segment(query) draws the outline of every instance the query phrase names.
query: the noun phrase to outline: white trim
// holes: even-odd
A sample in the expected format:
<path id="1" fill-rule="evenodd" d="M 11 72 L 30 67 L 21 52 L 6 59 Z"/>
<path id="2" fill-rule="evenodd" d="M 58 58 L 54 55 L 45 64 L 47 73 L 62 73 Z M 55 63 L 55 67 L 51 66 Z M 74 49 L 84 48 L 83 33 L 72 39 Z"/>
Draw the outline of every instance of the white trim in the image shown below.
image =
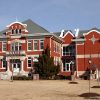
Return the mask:
<path id="1" fill-rule="evenodd" d="M 31 63 L 31 67 L 28 67 L 28 57 L 27 58 L 27 68 L 31 69 L 32 67 L 32 62 Z M 31 57 L 31 62 L 33 57 L 29 56 L 30 57 Z"/>
<path id="2" fill-rule="evenodd" d="M 8 40 L 8 44 L 16 42 L 23 43 L 25 43 L 25 40 L 13 39 L 15 40 L 9 41 Z"/>
<path id="3" fill-rule="evenodd" d="M 95 30 L 91 30 L 88 32 L 83 34 L 84 36 L 87 35 L 92 32 L 95 32 L 100 34 L 100 31 Z"/>
<path id="4" fill-rule="evenodd" d="M 40 43 L 38 43 L 40 39 L 34 39 L 33 41 L 37 40 L 37 46 L 40 47 L 38 44 Z M 35 50 L 34 47 L 33 45 L 33 47 L 34 52 L 35 51 L 39 51 L 39 48 Z M 34 45 L 35 42 L 33 42 L 33 44 Z"/>
<path id="5" fill-rule="evenodd" d="M 84 45 L 84 43 L 79 43 L 81 44 L 75 44 L 78 45 Z"/>
<path id="6" fill-rule="evenodd" d="M 21 35 L 19 34 L 15 34 L 17 35 L 10 35 L 10 38 L 21 38 Z"/>
<path id="7" fill-rule="evenodd" d="M 2 61 L 2 68 L 0 68 L 1 69 L 5 69 L 7 68 L 3 67 L 3 57 L 1 63 Z M 7 57 L 5 60 L 7 61 Z"/>
<path id="8" fill-rule="evenodd" d="M 62 44 L 62 48 L 64 46 L 69 46 L 71 44 Z"/>
<path id="9" fill-rule="evenodd" d="M 7 50 L 7 41 L 2 41 L 2 52 L 6 52 Z M 3 43 L 6 42 L 6 51 L 3 50 L 3 46 L 4 48 Z"/>
<path id="10" fill-rule="evenodd" d="M 39 41 L 39 50 L 43 51 L 44 49 L 44 39 L 40 39 Z M 41 44 L 41 40 L 43 40 L 43 49 L 41 49 L 41 45 L 40 44 Z"/>
<path id="11" fill-rule="evenodd" d="M 77 37 L 79 33 L 79 29 L 75 29 L 76 33 L 75 32 L 75 37 Z"/>
<path id="12" fill-rule="evenodd" d="M 69 31 L 61 38 L 65 38 L 66 35 L 70 34 L 74 37 L 75 37 L 73 33 Z"/>
<path id="13" fill-rule="evenodd" d="M 66 70 L 64 71 L 63 69 L 63 72 L 67 72 L 71 72 L 71 66 L 72 62 L 68 62 L 70 63 L 65 63 L 65 68 Z M 70 65 L 69 66 L 69 70 L 68 71 L 67 68 L 66 64 Z M 63 65 L 63 67 L 64 67 L 64 66 Z"/>
<path id="14" fill-rule="evenodd" d="M 90 58 L 90 54 L 84 54 L 86 55 L 82 54 L 79 54 L 81 55 L 76 54 L 76 57 L 79 58 Z M 99 58 L 100 56 L 100 54 L 91 54 L 91 58 Z"/>
<path id="15" fill-rule="evenodd" d="M 26 28 L 27 26 L 27 24 L 24 24 L 20 22 L 16 21 L 17 22 L 14 22 L 6 26 L 8 29 L 11 25 L 16 24 L 20 24 Z"/>
<path id="16" fill-rule="evenodd" d="M 33 40 L 32 39 L 29 40 L 29 39 L 27 40 L 27 51 L 33 51 L 33 47 L 32 47 L 32 50 L 30 50 L 28 49 L 28 44 L 29 42 L 31 43 L 31 45 L 33 44 Z M 31 41 L 31 42 L 30 41 Z"/>

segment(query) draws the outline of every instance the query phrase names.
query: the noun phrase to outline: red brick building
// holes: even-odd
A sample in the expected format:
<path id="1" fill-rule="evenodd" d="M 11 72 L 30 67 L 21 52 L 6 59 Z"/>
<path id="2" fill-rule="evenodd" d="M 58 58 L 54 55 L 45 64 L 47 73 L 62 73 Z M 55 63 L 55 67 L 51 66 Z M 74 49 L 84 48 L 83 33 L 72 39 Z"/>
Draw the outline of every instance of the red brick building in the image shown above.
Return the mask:
<path id="1" fill-rule="evenodd" d="M 83 30 L 79 31 L 77 36 L 76 39 L 72 40 L 75 42 L 76 42 L 76 65 L 77 77 L 81 76 L 82 75 L 88 75 L 89 70 L 91 70 L 91 78 L 96 78 L 100 77 L 99 73 L 100 69 L 100 30 L 96 28 L 92 28 L 94 29 L 87 30 Z"/>
<path id="2" fill-rule="evenodd" d="M 60 33 L 54 33 L 56 34 L 63 39 L 64 43 L 63 41 L 62 48 L 62 68 L 60 74 L 61 75 L 65 76 L 69 76 L 73 74 L 74 76 L 78 78 L 78 77 L 82 77 L 89 76 L 90 71 L 91 73 L 91 78 L 93 78 L 98 79 L 96 78 L 100 77 L 99 73 L 100 71 L 100 30 L 95 28 L 94 28 L 90 30 L 83 30 L 77 31 L 75 35 L 73 35 L 73 33 L 69 30 L 62 30 L 62 32 Z"/>
<path id="3" fill-rule="evenodd" d="M 13 75 L 26 75 L 26 77 L 33 66 L 35 61 L 38 61 L 38 59 L 37 59 L 44 49 L 45 48 L 48 46 L 49 46 L 51 55 L 54 59 L 55 64 L 60 63 L 61 61 L 61 49 L 62 39 L 53 34 L 49 33 L 48 31 L 30 20 L 28 20 L 22 23 L 18 22 L 14 22 L 7 26 L 7 29 L 1 32 L 2 34 L 0 36 L 0 78 L 3 79 L 8 79 L 10 78 L 12 74 L 12 69 L 13 71 Z"/>
<path id="4" fill-rule="evenodd" d="M 10 79 L 10 78 L 12 74 L 12 69 L 14 75 L 25 75 L 27 76 L 29 72 L 33 67 L 34 66 L 34 62 L 38 61 L 38 58 L 39 56 L 46 47 L 49 46 L 50 50 L 50 54 L 54 59 L 54 63 L 56 64 L 60 63 L 61 67 L 61 71 L 60 71 L 59 75 L 67 76 L 71 76 L 72 74 L 76 77 L 87 76 L 89 75 L 90 68 L 91 70 L 91 78 L 96 78 L 100 77 L 99 73 L 100 67 L 100 30 L 95 28 L 94 28 L 90 30 L 81 30 L 77 32 L 76 32 L 75 36 L 70 30 L 62 30 L 61 32 L 51 33 L 47 31 L 47 30 L 30 20 L 27 20 L 27 21 L 20 23 L 22 22 L 14 22 L 7 26 L 6 30 L 2 31 L 0 35 L 0 79 Z"/>

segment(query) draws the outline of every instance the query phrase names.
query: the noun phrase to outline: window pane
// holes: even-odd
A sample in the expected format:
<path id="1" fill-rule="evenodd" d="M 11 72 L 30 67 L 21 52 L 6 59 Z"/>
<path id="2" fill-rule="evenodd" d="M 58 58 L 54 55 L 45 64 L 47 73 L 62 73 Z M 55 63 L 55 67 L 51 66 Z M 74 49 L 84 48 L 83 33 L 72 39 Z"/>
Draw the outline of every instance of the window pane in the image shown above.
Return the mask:
<path id="1" fill-rule="evenodd" d="M 6 42 L 3 42 L 3 51 L 6 51 L 7 47 L 6 49 Z"/>
<path id="2" fill-rule="evenodd" d="M 19 33 L 21 33 L 21 29 L 19 29 Z"/>
<path id="3" fill-rule="evenodd" d="M 18 34 L 18 29 L 16 29 L 16 34 Z"/>
<path id="4" fill-rule="evenodd" d="M 22 44 L 17 42 L 16 43 L 12 43 L 11 46 L 11 50 L 14 51 L 20 51 L 22 46 Z"/>
<path id="5" fill-rule="evenodd" d="M 32 67 L 32 58 L 30 57 L 28 57 L 28 67 Z"/>
<path id="6" fill-rule="evenodd" d="M 12 34 L 14 34 L 14 30 L 12 28 Z"/>
<path id="7" fill-rule="evenodd" d="M 5 56 L 3 59 L 3 67 L 7 68 L 5 67 L 7 67 L 7 62 Z"/>
<path id="8" fill-rule="evenodd" d="M 44 40 L 40 40 L 40 49 L 44 49 Z"/>
<path id="9" fill-rule="evenodd" d="M 32 41 L 30 41 L 32 40 L 28 41 L 28 50 L 32 50 Z"/>
<path id="10" fill-rule="evenodd" d="M 38 50 L 38 40 L 34 40 L 34 50 Z"/>

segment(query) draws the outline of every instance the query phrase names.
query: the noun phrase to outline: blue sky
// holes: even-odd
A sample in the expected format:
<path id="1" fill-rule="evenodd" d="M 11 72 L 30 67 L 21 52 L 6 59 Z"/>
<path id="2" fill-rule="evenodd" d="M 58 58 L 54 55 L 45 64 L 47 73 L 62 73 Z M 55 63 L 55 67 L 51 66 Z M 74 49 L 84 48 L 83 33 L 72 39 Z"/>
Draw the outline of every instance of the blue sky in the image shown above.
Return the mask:
<path id="1" fill-rule="evenodd" d="M 15 21 L 17 16 L 18 21 L 24 21 L 28 19 L 31 19 L 38 24 L 45 28 L 51 32 L 55 32 L 60 31 L 63 29 L 68 29 L 73 31 L 75 28 L 79 28 L 81 30 L 86 29 L 90 29 L 94 27 L 96 27 L 100 29 L 100 0 L 0 0 L 0 30 L 2 30 L 9 24 Z"/>

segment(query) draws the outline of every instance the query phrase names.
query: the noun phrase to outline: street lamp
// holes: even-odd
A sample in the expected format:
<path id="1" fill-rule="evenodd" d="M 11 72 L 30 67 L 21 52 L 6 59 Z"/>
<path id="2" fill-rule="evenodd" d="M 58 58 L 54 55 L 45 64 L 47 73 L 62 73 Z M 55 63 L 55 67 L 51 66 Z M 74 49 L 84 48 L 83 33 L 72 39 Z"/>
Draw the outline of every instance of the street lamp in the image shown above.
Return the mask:
<path id="1" fill-rule="evenodd" d="M 72 66 L 71 67 L 71 79 L 73 82 L 74 78 L 74 61 L 71 61 Z"/>
<path id="2" fill-rule="evenodd" d="M 91 73 L 91 64 L 92 62 L 90 58 L 88 62 L 89 64 L 89 98 L 90 96 L 90 85 Z"/>

